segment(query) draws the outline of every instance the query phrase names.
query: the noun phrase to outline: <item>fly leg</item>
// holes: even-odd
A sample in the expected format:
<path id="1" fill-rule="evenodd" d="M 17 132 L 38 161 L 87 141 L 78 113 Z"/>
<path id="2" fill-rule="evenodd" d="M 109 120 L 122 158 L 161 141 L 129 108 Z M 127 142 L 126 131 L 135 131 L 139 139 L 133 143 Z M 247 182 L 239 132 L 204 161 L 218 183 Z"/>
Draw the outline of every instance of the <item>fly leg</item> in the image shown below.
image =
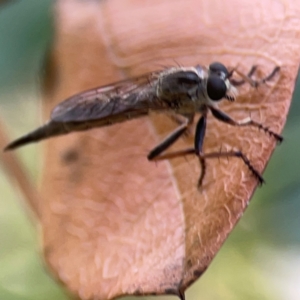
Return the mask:
<path id="1" fill-rule="evenodd" d="M 178 125 L 182 125 L 186 123 L 187 117 L 173 113 L 169 113 L 171 114 L 167 114 L 167 115 L 172 121 Z"/>
<path id="2" fill-rule="evenodd" d="M 240 151 L 213 152 L 209 153 L 203 153 L 202 151 L 206 128 L 206 114 L 199 119 L 197 124 L 196 129 L 194 144 L 194 148 L 190 148 L 160 155 L 155 158 L 155 160 L 159 160 L 170 159 L 183 156 L 190 155 L 194 155 L 198 156 L 201 167 L 201 173 L 198 182 L 198 187 L 201 186 L 205 176 L 206 170 L 206 159 L 220 158 L 227 157 L 236 157 L 242 159 L 244 163 L 252 173 L 256 177 L 261 185 L 264 181 L 261 175 L 253 166 L 247 157 Z"/>
<path id="3" fill-rule="evenodd" d="M 171 113 L 167 115 L 172 121 L 178 125 L 182 125 L 186 123 L 187 119 L 189 119 L 189 116 L 174 114 L 176 113 Z M 190 129 L 190 127 L 184 132 L 183 136 L 188 137 L 190 134 L 191 133 L 189 129 Z"/>
<path id="4" fill-rule="evenodd" d="M 155 161 L 160 160 L 170 159 L 172 158 L 184 156 L 192 154 L 198 156 L 201 167 L 201 174 L 198 183 L 199 187 L 202 182 L 205 175 L 206 167 L 205 160 L 202 156 L 202 149 L 206 128 L 206 114 L 199 119 L 197 124 L 194 142 L 194 148 L 186 149 L 178 151 L 170 152 L 172 153 L 160 154 L 179 138 L 177 136 L 180 131 L 181 135 L 188 129 L 188 125 L 185 125 L 186 127 L 181 126 L 176 130 L 169 136 L 160 144 L 150 152 L 147 158 Z M 183 131 L 181 134 L 181 130 Z M 155 154 L 155 156 L 152 155 Z"/>
<path id="5" fill-rule="evenodd" d="M 202 169 L 198 182 L 198 187 L 201 187 L 203 180 L 205 176 L 206 166 L 206 162 L 205 164 L 206 159 L 235 157 L 240 158 L 259 182 L 259 184 L 263 184 L 264 180 L 259 171 L 256 170 L 250 161 L 245 154 L 244 154 L 240 151 L 226 151 L 222 152 L 200 153 L 196 153 L 196 150 L 193 148 L 189 148 L 183 150 L 177 151 L 170 153 L 164 154 L 156 158 L 156 160 L 172 159 L 173 158 L 185 156 L 190 155 L 195 155 L 199 157 L 200 164 Z"/>
<path id="6" fill-rule="evenodd" d="M 157 160 L 157 159 L 161 153 L 167 149 L 174 143 L 178 140 L 178 138 L 184 135 L 189 129 L 193 123 L 194 115 L 189 115 L 186 122 L 182 124 L 178 127 L 168 136 L 159 144 L 149 152 L 148 157 L 147 155 L 148 160 L 153 161 Z"/>
<path id="7" fill-rule="evenodd" d="M 242 84 L 246 83 L 246 81 L 242 79 L 241 80 L 231 79 L 230 80 L 231 84 L 237 87 L 238 86 L 244 85 Z M 257 66 L 254 65 L 250 70 L 246 76 L 246 77 L 251 78 L 257 69 Z M 236 73 L 236 69 L 234 69 L 229 73 L 228 78 L 230 78 L 233 74 L 235 71 Z"/>
<path id="8" fill-rule="evenodd" d="M 214 117 L 223 122 L 234 126 L 240 126 L 238 127 L 245 126 L 252 126 L 262 130 L 268 134 L 272 136 L 280 143 L 283 141 L 283 137 L 280 135 L 274 132 L 267 127 L 260 123 L 253 120 L 249 117 L 244 119 L 240 121 L 236 121 L 234 120 L 229 116 L 220 110 L 211 106 L 208 107 L 211 111 Z"/>
<path id="9" fill-rule="evenodd" d="M 257 66 L 253 66 L 250 70 L 248 74 L 246 75 L 239 71 L 240 70 L 234 69 L 232 70 L 229 75 L 229 79 L 233 74 L 234 72 L 238 74 L 242 79 L 240 80 L 230 79 L 231 84 L 234 86 L 240 86 L 247 82 L 253 87 L 257 87 L 262 84 L 272 79 L 280 69 L 280 68 L 281 67 L 277 66 L 273 69 L 271 73 L 264 78 L 260 80 L 256 81 L 251 78 L 257 69 Z"/>

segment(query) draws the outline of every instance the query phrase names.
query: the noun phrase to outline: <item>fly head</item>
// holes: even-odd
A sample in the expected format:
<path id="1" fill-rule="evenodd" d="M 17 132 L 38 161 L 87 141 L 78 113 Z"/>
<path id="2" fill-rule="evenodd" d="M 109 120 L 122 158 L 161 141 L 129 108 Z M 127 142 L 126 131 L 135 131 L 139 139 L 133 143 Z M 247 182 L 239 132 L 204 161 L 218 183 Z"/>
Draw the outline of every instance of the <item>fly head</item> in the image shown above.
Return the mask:
<path id="1" fill-rule="evenodd" d="M 207 94 L 211 100 L 216 101 L 218 101 L 224 98 L 227 98 L 227 95 L 233 87 L 232 87 L 228 78 L 229 77 L 229 73 L 226 67 L 222 64 L 218 62 L 215 62 L 209 65 L 209 69 L 206 88 L 207 92 Z"/>

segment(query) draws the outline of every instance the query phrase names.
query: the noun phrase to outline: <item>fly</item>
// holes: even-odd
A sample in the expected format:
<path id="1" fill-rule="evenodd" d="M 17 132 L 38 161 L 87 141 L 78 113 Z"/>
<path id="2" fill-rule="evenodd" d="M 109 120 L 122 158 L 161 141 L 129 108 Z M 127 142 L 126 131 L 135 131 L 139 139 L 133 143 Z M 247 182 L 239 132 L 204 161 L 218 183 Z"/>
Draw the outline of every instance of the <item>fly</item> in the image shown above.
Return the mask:
<path id="1" fill-rule="evenodd" d="M 282 136 L 274 132 L 264 125 L 253 120 L 249 117 L 240 121 L 236 121 L 218 108 L 218 103 L 223 99 L 233 102 L 238 94 L 236 87 L 248 82 L 253 88 L 272 79 L 279 70 L 277 66 L 269 75 L 260 81 L 256 81 L 251 78 L 256 70 L 255 65 L 246 76 L 235 68 L 230 73 L 225 66 L 217 61 L 206 67 L 198 65 L 194 67 L 174 67 L 146 74 L 138 77 L 125 80 L 109 85 L 93 89 L 77 94 L 60 103 L 53 109 L 50 119 L 46 124 L 10 143 L 4 150 L 11 150 L 29 143 L 39 141 L 44 139 L 69 133 L 75 131 L 82 131 L 97 127 L 107 126 L 148 115 L 150 111 L 171 115 L 180 125 L 158 145 L 151 150 L 147 157 L 151 161 L 163 160 L 188 155 L 196 155 L 199 159 L 202 170 L 198 183 L 198 188 L 202 183 L 204 178 L 206 166 L 205 159 L 225 157 L 237 157 L 241 159 L 256 178 L 261 185 L 264 181 L 260 173 L 253 166 L 247 157 L 240 151 L 225 151 L 206 153 L 202 151 L 206 128 L 207 115 L 210 111 L 214 117 L 220 121 L 235 126 L 252 126 L 263 130 L 279 142 L 283 140 Z M 164 153 L 167 149 L 189 130 L 193 123 L 196 112 L 202 114 L 196 125 L 194 141 L 194 147 L 170 153 Z M 238 81 L 232 78 L 234 72 L 242 78 Z"/>

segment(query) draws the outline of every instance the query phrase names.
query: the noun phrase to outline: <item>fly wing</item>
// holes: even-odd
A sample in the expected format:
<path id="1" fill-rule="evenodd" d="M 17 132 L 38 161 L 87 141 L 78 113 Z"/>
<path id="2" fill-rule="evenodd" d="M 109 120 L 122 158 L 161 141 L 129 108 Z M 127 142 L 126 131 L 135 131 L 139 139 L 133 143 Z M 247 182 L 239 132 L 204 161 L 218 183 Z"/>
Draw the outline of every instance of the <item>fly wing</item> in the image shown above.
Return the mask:
<path id="1" fill-rule="evenodd" d="M 106 86 L 89 90 L 78 94 L 71 97 L 56 106 L 52 112 L 49 122 L 24 136 L 21 137 L 8 145 L 4 150 L 11 150 L 32 142 L 36 142 L 51 137 L 66 134 L 70 132 L 86 130 L 92 128 L 104 126 L 147 115 L 150 110 L 160 110 L 160 103 L 157 99 L 156 94 L 156 90 L 157 78 L 161 72 L 154 72 Z"/>
<path id="2" fill-rule="evenodd" d="M 115 118 L 119 118 L 122 113 L 125 117 L 132 114 L 137 116 L 147 114 L 148 110 L 152 108 L 155 95 L 155 73 L 151 73 L 135 78 L 118 82 L 114 84 L 86 91 L 73 96 L 56 106 L 52 112 L 51 116 L 51 120 L 57 122 L 63 122 L 67 123 L 72 122 L 91 122 L 95 121 L 104 122 L 108 118 L 111 123 L 115 123 Z"/>

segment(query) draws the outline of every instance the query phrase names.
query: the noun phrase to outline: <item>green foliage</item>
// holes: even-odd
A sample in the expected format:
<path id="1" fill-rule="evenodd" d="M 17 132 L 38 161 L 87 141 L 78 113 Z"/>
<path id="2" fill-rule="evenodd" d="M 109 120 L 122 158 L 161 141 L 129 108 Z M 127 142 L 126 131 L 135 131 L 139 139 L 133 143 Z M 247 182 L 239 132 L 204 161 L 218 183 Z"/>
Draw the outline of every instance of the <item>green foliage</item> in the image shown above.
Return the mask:
<path id="1" fill-rule="evenodd" d="M 52 37 L 51 16 L 52 0 L 33 0 L 8 3 L 0 8 L 0 95 L 1 115 L 8 124 L 14 135 L 21 134 L 37 125 L 37 78 L 41 68 L 41 62 Z M 0 267 L 0 299 L 7 300 L 48 300 L 59 300 L 68 299 L 67 295 L 45 270 L 45 266 L 39 251 L 39 238 L 35 228 L 29 221 L 20 202 L 22 197 L 8 181 L 4 173 L 0 169 Z M 36 179 L 38 166 L 36 149 L 26 149 L 20 151 L 22 158 L 27 166 L 29 175 Z"/>

